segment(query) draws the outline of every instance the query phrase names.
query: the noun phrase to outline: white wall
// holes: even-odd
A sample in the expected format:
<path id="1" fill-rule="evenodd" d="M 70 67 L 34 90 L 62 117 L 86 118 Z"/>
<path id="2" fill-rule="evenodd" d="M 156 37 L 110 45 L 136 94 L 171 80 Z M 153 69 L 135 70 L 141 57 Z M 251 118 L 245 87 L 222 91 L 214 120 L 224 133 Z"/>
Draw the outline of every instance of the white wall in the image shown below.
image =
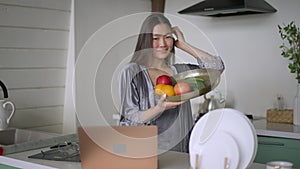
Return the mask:
<path id="1" fill-rule="evenodd" d="M 261 116 L 265 116 L 267 109 L 272 108 L 278 94 L 283 96 L 286 104 L 286 108 L 292 108 L 293 98 L 296 91 L 296 81 L 287 68 L 288 61 L 281 57 L 279 46 L 281 43 L 277 28 L 277 24 L 288 23 L 293 20 L 300 24 L 300 13 L 298 9 L 300 6 L 300 1 L 296 0 L 289 0 L 285 1 L 277 0 L 266 0 L 278 10 L 278 12 L 269 14 L 248 15 L 218 18 L 184 15 L 177 14 L 178 11 L 199 1 L 197 0 L 166 0 L 165 12 L 171 16 L 171 22 L 178 24 L 186 31 L 185 36 L 187 40 L 198 46 L 221 56 L 225 62 L 226 70 L 222 76 L 222 81 L 218 89 L 222 91 L 226 96 L 226 105 L 237 109 L 245 113 L 250 113 Z M 75 18 L 76 56 L 78 56 L 82 48 L 87 41 L 97 30 L 110 22 L 123 16 L 140 12 L 144 12 L 151 11 L 151 0 L 127 0 L 125 4 L 124 1 L 110 1 L 104 0 L 100 1 L 92 0 L 82 2 L 78 0 L 75 3 Z M 102 90 L 98 88 L 104 88 L 104 92 L 97 92 L 97 102 L 107 106 L 105 110 L 107 114 L 106 120 L 113 124 L 111 116 L 116 110 L 111 99 L 107 99 L 112 93 L 110 86 L 106 87 L 98 85 L 95 90 Z M 100 73 L 95 78 L 94 84 L 101 84 L 101 79 L 107 79 L 111 78 L 109 72 L 116 67 L 107 63 L 105 69 L 99 69 Z M 128 52 L 122 53 L 127 49 L 131 51 L 135 45 L 133 39 L 131 45 L 125 47 L 121 45 L 119 46 L 120 50 L 108 54 L 107 56 L 127 57 Z M 199 105 L 203 98 L 193 99 L 193 108 L 196 113 Z M 84 115 L 88 120 L 89 113 L 98 110 L 87 107 L 83 108 Z M 100 48 L 107 43 L 111 43 L 108 38 L 97 41 Z M 139 27 L 135 27 L 142 21 L 138 20 L 132 24 L 132 29 L 138 31 Z M 128 31 L 120 27 L 111 30 L 111 33 L 117 32 Z M 90 96 L 86 93 L 82 93 L 79 97 L 88 100 Z M 188 22 L 195 26 L 190 32 L 188 26 L 183 22 Z M 85 81 L 79 81 L 81 88 L 85 88 Z M 182 22 L 174 19 L 177 15 Z M 200 32 L 192 32 L 198 28 Z M 91 62 L 90 66 L 97 64 Z M 209 39 L 203 39 L 206 35 Z M 87 77 L 92 75 L 85 74 Z M 87 73 L 89 66 L 87 66 Z"/>
<path id="2" fill-rule="evenodd" d="M 113 118 L 113 114 L 118 113 L 118 107 L 115 106 L 114 101 L 112 97 L 112 93 L 117 93 L 118 88 L 110 88 L 114 84 L 111 77 L 114 76 L 114 72 L 117 72 L 116 68 L 120 62 L 132 52 L 135 45 L 135 38 L 115 39 L 118 41 L 123 40 L 127 41 L 123 44 L 121 41 L 120 44 L 112 42 L 118 35 L 131 36 L 127 33 L 131 31 L 138 33 L 142 19 L 125 22 L 119 25 L 117 20 L 121 17 L 125 17 L 132 14 L 151 11 L 151 0 L 119 0 L 115 1 L 103 0 L 87 0 L 83 1 L 79 0 L 75 0 L 75 52 L 77 60 L 76 61 L 75 74 L 80 76 L 80 78 L 76 78 L 76 110 L 79 121 L 88 125 L 100 125 L 107 122 L 110 124 L 116 124 L 116 122 Z M 111 48 L 109 47 L 114 47 L 106 55 L 105 52 Z M 116 24 L 117 26 L 110 27 L 111 24 Z M 101 61 L 105 54 L 105 60 Z M 100 118 L 103 114 L 104 118 Z M 94 43 L 91 45 L 88 43 Z M 107 121 L 101 121 L 105 119 Z"/>
<path id="3" fill-rule="evenodd" d="M 37 128 L 45 130 L 60 131 L 63 120 L 64 95 L 69 26 L 70 8 L 70 0 L 63 1 L 59 0 L 0 0 L 0 24 L 0 77 L 7 85 L 9 89 L 9 99 L 16 103 L 17 111 L 12 121 L 11 127 L 28 128 Z M 288 61 L 280 56 L 279 46 L 282 42 L 278 33 L 277 25 L 295 20 L 298 26 L 300 22 L 299 13 L 300 1 L 296 0 L 266 0 L 278 10 L 277 13 L 216 18 L 184 15 L 177 14 L 178 11 L 199 1 L 197 0 L 166 0 L 165 12 L 187 20 L 204 32 L 215 47 L 216 51 L 223 59 L 226 65 L 226 69 L 220 87 L 227 97 L 227 104 L 246 113 L 252 113 L 256 115 L 265 116 L 266 109 L 272 108 L 277 94 L 281 94 L 285 98 L 286 108 L 291 108 L 296 89 L 296 82 L 287 67 Z M 102 0 L 75 0 L 76 16 L 75 15 L 76 56 L 90 36 L 100 28 L 111 21 L 120 17 L 135 13 L 151 11 L 151 0 L 145 0 L 122 0 L 114 1 Z M 197 37 L 203 37 L 203 34 L 198 36 L 190 32 L 185 32 L 186 39 L 206 49 L 211 47 L 206 46 L 207 39 L 197 42 Z M 108 121 L 113 122 L 110 115 L 117 110 L 109 108 L 114 106 L 104 97 L 112 91 L 106 90 L 103 94 L 97 96 L 103 104 L 108 105 Z M 120 50 L 132 49 L 134 45 L 134 39 L 127 39 L 133 43 L 128 46 L 119 46 Z M 140 23 L 127 23 L 133 25 L 132 30 L 138 31 Z M 197 111 L 199 99 L 195 99 L 193 110 Z M 111 56 L 115 54 L 122 58 L 123 52 L 110 53 Z M 118 27 L 116 32 L 128 31 Z M 101 83 L 101 77 L 97 77 L 96 83 Z M 107 68 L 113 68 L 108 63 Z M 98 45 L 104 44 L 108 42 L 102 42 Z M 177 23 L 174 19 L 170 21 Z"/>
<path id="4" fill-rule="evenodd" d="M 293 20 L 300 26 L 300 1 L 296 0 L 265 0 L 278 10 L 276 13 L 267 14 L 249 15 L 226 17 L 216 18 L 199 16 L 183 15 L 176 14 L 177 12 L 199 1 L 197 0 L 166 0 L 165 12 L 183 17 L 194 24 L 204 32 L 212 42 L 216 49 L 218 54 L 222 57 L 225 63 L 226 69 L 225 73 L 222 78 L 225 83 L 226 90 L 227 104 L 245 113 L 252 113 L 261 116 L 266 116 L 266 110 L 273 107 L 277 94 L 282 95 L 285 101 L 286 108 L 292 108 L 293 104 L 293 98 L 296 93 L 296 83 L 295 76 L 289 73 L 288 65 L 288 61 L 281 56 L 279 46 L 282 42 L 279 35 L 277 25 L 284 23 L 288 23 Z M 190 32 L 186 34 L 187 40 L 194 38 L 198 35 L 191 35 Z"/>
<path id="5" fill-rule="evenodd" d="M 66 70 L 65 72 L 68 44 L 69 25 L 71 0 L 0 0 L 0 79 L 6 84 L 9 91 L 9 99 L 15 103 L 16 111 L 11 122 L 10 127 L 25 128 L 31 128 L 51 131 L 56 132 L 61 132 L 63 117 L 65 78 Z M 2 93 L 0 97 L 2 100 Z"/>

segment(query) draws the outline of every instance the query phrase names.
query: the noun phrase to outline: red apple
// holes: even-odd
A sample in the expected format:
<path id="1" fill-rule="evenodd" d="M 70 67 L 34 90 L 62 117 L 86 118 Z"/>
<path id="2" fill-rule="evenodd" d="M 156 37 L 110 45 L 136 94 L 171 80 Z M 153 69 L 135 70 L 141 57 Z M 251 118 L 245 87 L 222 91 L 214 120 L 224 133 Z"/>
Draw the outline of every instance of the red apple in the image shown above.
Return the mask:
<path id="1" fill-rule="evenodd" d="M 174 87 L 175 95 L 180 95 L 188 93 L 191 91 L 192 91 L 190 84 L 186 82 L 178 82 Z"/>
<path id="2" fill-rule="evenodd" d="M 172 81 L 170 77 L 166 75 L 163 75 L 159 76 L 156 80 L 156 85 L 160 84 L 171 85 L 172 85 Z"/>

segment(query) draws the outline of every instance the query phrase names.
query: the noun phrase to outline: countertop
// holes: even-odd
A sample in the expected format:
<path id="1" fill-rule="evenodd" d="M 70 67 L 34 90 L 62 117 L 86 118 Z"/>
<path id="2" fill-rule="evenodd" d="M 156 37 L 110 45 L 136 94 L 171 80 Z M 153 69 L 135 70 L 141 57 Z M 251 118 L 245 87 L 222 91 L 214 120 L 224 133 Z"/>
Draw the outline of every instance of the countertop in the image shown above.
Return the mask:
<path id="1" fill-rule="evenodd" d="M 259 119 L 251 120 L 256 130 L 257 135 L 262 136 L 269 136 L 287 138 L 300 139 L 300 126 L 296 126 L 291 124 L 277 123 L 268 123 L 264 117 Z M 28 158 L 28 156 L 39 153 L 42 150 L 50 150 L 47 148 L 43 148 L 45 149 L 40 149 L 28 151 L 12 154 L 6 155 L 6 157 L 10 157 L 16 159 L 39 164 L 58 168 L 63 169 L 81 169 L 81 163 L 77 162 L 69 162 L 55 161 L 35 159 Z M 173 152 L 167 152 L 159 156 L 159 169 L 189 169 L 189 155 L 185 153 Z M 253 169 L 264 169 L 267 167 L 263 164 L 254 163 L 248 168 Z"/>
<path id="2" fill-rule="evenodd" d="M 9 157 L 25 161 L 34 163 L 53 167 L 61 169 L 81 169 L 81 163 L 77 162 L 72 162 L 52 161 L 48 160 L 32 159 L 26 158 L 30 155 L 38 153 L 43 149 L 39 149 L 37 150 L 28 151 L 14 154 L 7 155 L 6 157 Z M 173 152 L 167 152 L 158 156 L 159 162 L 159 169 L 189 169 L 189 154 L 185 153 Z M 248 168 L 251 169 L 264 169 L 267 167 L 263 164 L 254 163 Z"/>
<path id="3" fill-rule="evenodd" d="M 256 130 L 257 135 L 262 136 L 268 136 L 285 138 L 300 139 L 300 126 L 292 125 L 294 124 L 280 123 L 274 123 L 266 122 L 268 121 L 264 118 L 263 118 L 256 120 L 252 120 L 252 122 Z"/>

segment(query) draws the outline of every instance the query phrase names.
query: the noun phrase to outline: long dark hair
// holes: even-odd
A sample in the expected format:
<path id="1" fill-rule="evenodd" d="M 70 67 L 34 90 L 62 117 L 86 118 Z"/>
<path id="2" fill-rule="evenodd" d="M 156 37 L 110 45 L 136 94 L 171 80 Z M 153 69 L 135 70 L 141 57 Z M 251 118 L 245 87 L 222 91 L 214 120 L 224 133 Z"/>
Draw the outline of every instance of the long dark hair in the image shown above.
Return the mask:
<path id="1" fill-rule="evenodd" d="M 152 56 L 152 50 L 153 46 L 152 42 L 153 38 L 153 29 L 156 25 L 161 24 L 166 24 L 171 27 L 172 27 L 170 22 L 163 14 L 159 13 L 153 13 L 145 19 L 141 27 L 136 46 L 135 51 L 130 62 L 132 62 L 147 66 Z M 170 59 L 171 55 L 175 54 L 174 53 L 174 46 L 170 54 L 166 60 L 168 62 Z"/>

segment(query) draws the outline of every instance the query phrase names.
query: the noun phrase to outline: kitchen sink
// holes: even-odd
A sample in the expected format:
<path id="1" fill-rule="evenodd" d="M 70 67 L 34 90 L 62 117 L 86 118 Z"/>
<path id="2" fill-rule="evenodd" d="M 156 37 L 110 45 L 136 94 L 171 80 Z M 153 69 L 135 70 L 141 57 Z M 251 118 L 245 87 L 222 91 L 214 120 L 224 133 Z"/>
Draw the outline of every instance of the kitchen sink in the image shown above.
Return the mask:
<path id="1" fill-rule="evenodd" d="M 7 129 L 5 130 L 0 130 L 0 145 L 10 145 L 23 143 L 28 142 L 32 142 L 45 139 L 51 138 L 58 135 L 56 134 L 43 132 L 30 130 L 22 129 Z"/>
<path id="2" fill-rule="evenodd" d="M 77 134 L 62 135 L 54 133 L 50 133 L 39 131 L 38 131 L 23 129 L 10 128 L 5 130 L 0 130 L 0 155 L 4 155 L 14 153 L 36 149 L 56 145 L 60 143 L 69 142 L 78 140 L 78 138 Z"/>

